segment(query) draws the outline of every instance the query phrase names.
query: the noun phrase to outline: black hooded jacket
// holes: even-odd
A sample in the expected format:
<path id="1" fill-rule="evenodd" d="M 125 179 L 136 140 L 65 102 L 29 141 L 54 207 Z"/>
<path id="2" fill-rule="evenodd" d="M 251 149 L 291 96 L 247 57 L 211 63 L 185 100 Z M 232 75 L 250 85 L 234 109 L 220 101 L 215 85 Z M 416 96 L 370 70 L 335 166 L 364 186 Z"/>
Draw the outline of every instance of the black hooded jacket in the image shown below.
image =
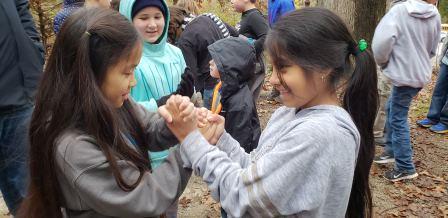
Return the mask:
<path id="1" fill-rule="evenodd" d="M 208 47 L 210 55 L 215 62 L 219 71 L 222 83 L 221 96 L 222 111 L 221 114 L 226 118 L 225 128 L 228 133 L 239 142 L 248 153 L 257 147 L 261 131 L 255 103 L 248 85 L 248 81 L 253 77 L 255 69 L 255 61 L 256 57 L 254 47 L 244 40 L 236 37 L 230 37 L 216 42 Z"/>

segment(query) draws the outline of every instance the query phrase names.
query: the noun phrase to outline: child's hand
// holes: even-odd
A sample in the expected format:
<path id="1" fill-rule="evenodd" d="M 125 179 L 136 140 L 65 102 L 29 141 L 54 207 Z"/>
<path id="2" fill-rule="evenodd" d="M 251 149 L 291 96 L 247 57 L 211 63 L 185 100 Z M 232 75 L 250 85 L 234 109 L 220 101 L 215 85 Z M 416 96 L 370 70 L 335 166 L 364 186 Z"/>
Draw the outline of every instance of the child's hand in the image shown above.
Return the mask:
<path id="1" fill-rule="evenodd" d="M 208 117 L 207 118 L 207 125 L 199 129 L 202 134 L 210 144 L 215 145 L 224 132 L 225 121 L 224 117 L 215 114 L 209 113 Z"/>
<path id="2" fill-rule="evenodd" d="M 202 128 L 206 126 L 208 123 L 207 116 L 212 112 L 205 108 L 197 108 L 197 112 L 198 124 L 198 128 Z"/>
<path id="3" fill-rule="evenodd" d="M 180 142 L 181 142 L 186 138 L 188 134 L 197 129 L 197 125 L 198 125 L 196 108 L 194 106 L 190 101 L 188 97 L 183 97 L 178 95 L 174 95 L 170 97 L 165 105 L 159 108 L 159 112 L 166 121 L 169 128 Z"/>

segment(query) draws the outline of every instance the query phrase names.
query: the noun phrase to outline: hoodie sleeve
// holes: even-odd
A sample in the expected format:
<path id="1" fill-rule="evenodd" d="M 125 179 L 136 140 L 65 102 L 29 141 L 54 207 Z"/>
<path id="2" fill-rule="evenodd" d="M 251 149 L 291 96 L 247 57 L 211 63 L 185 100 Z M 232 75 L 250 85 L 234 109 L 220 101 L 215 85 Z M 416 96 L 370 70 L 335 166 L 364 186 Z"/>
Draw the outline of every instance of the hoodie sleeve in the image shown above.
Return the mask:
<path id="1" fill-rule="evenodd" d="M 440 40 L 441 30 L 441 20 L 439 15 L 438 15 L 436 27 L 433 39 L 432 47 L 431 49 L 430 56 L 431 58 L 437 55 L 437 48 Z"/>
<path id="2" fill-rule="evenodd" d="M 241 147 L 239 142 L 233 138 L 232 137 L 229 133 L 226 132 L 225 131 L 216 144 L 216 145 L 220 150 L 225 152 L 232 161 L 237 163 L 239 164 L 241 168 L 246 168 L 250 163 L 250 154 L 246 153 L 242 147 Z"/>
<path id="3" fill-rule="evenodd" d="M 209 144 L 198 131 L 190 133 L 180 146 L 183 160 L 188 159 L 195 173 L 200 175 L 208 185 L 213 197 L 220 200 L 222 208 L 233 217 L 274 217 L 280 215 L 291 215 L 303 211 L 315 210 L 321 206 L 327 192 L 331 171 L 329 157 L 324 147 L 329 143 L 326 137 L 322 137 L 326 130 L 316 125 L 302 125 L 304 128 L 296 128 L 282 136 L 276 144 L 273 149 L 245 168 L 234 162 L 224 153 L 217 148 Z M 318 131 L 310 132 L 310 128 Z"/>
<path id="4" fill-rule="evenodd" d="M 390 56 L 397 39 L 399 32 L 394 13 L 394 9 L 397 7 L 394 7 L 385 15 L 376 28 L 372 42 L 372 49 L 376 63 L 382 67 L 384 67 L 388 63 Z"/>
<path id="5" fill-rule="evenodd" d="M 156 112 L 150 112 L 144 107 L 140 104 L 135 104 L 134 106 L 138 117 L 141 121 L 144 127 L 145 132 L 148 136 L 150 145 L 153 146 L 160 147 L 156 150 L 164 150 L 177 144 L 179 142 L 167 126 L 164 119 Z M 150 149 L 153 150 L 155 149 Z"/>
<path id="6" fill-rule="evenodd" d="M 193 96 L 195 88 L 194 87 L 194 78 L 191 72 L 188 67 L 187 67 L 181 77 L 181 81 L 177 87 L 176 91 L 168 95 L 162 97 L 156 101 L 159 107 L 166 104 L 167 101 L 172 95 L 177 94 L 184 96 L 190 97 L 191 98 Z"/>
<path id="7" fill-rule="evenodd" d="M 75 190 L 69 196 L 65 191 L 65 199 L 69 199 L 71 205 L 76 205 L 77 209 L 90 209 L 101 215 L 113 217 L 152 217 L 157 216 L 165 212 L 168 207 L 172 205 L 181 194 L 187 185 L 190 175 L 190 171 L 183 168 L 183 163 L 178 150 L 179 149 L 175 149 L 162 164 L 151 172 L 144 172 L 141 179 L 134 189 L 127 191 L 122 190 L 118 185 L 110 165 L 105 156 L 98 146 L 93 144 L 88 141 L 77 138 L 67 143 L 63 141 L 64 144 L 60 144 L 56 156 L 56 163 L 60 170 L 58 171 L 64 190 Z M 121 174 L 123 179 L 128 185 L 132 185 L 137 182 L 141 173 L 139 169 L 132 164 L 124 160 L 117 160 L 117 167 Z"/>

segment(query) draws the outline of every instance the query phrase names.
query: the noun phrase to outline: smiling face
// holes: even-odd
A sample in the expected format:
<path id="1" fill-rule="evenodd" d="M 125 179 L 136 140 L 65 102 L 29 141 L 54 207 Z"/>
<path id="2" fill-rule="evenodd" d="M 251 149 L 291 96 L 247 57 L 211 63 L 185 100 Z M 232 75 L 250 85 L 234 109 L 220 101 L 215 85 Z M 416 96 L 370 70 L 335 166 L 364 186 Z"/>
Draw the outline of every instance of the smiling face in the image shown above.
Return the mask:
<path id="1" fill-rule="evenodd" d="M 300 108 L 308 103 L 316 94 L 311 86 L 311 82 L 308 82 L 305 73 L 302 68 L 297 65 L 292 65 L 279 69 L 274 66 L 272 75 L 270 79 L 270 83 L 280 92 L 280 96 L 284 105 L 289 107 Z M 281 76 L 283 83 L 280 80 L 279 76 Z M 283 86 L 286 85 L 287 87 Z"/>
<path id="2" fill-rule="evenodd" d="M 142 46 L 139 40 L 134 47 L 129 57 L 128 56 L 124 57 L 114 65 L 109 68 L 106 73 L 104 80 L 101 85 L 101 90 L 103 94 L 110 102 L 114 107 L 119 108 L 123 105 L 124 101 L 128 99 L 131 88 L 135 86 L 137 82 L 134 75 L 134 71 L 136 67 L 140 61 L 142 50 Z"/>
<path id="3" fill-rule="evenodd" d="M 146 7 L 138 12 L 133 19 L 133 24 L 144 40 L 150 43 L 155 43 L 162 36 L 165 25 L 165 19 L 161 10 L 157 7 Z"/>
<path id="4" fill-rule="evenodd" d="M 305 72 L 303 68 L 296 64 L 291 63 L 280 68 L 280 69 L 273 64 L 273 72 L 269 82 L 280 92 L 280 96 L 284 105 L 288 107 L 298 108 L 302 109 L 324 104 L 338 105 L 336 95 L 332 90 L 328 88 L 327 79 L 330 72 L 313 72 L 309 73 Z"/>

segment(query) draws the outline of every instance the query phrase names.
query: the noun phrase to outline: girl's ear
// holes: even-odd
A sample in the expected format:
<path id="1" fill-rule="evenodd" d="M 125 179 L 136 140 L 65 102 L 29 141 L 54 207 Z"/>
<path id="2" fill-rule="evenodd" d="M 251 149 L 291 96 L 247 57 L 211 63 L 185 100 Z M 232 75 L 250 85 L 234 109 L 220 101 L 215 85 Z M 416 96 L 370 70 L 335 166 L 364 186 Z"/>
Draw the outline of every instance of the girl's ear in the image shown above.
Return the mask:
<path id="1" fill-rule="evenodd" d="M 332 70 L 327 69 L 329 70 L 324 70 L 321 75 L 323 75 L 321 76 L 327 80 L 329 79 L 327 78 L 329 78 L 332 71 Z"/>

